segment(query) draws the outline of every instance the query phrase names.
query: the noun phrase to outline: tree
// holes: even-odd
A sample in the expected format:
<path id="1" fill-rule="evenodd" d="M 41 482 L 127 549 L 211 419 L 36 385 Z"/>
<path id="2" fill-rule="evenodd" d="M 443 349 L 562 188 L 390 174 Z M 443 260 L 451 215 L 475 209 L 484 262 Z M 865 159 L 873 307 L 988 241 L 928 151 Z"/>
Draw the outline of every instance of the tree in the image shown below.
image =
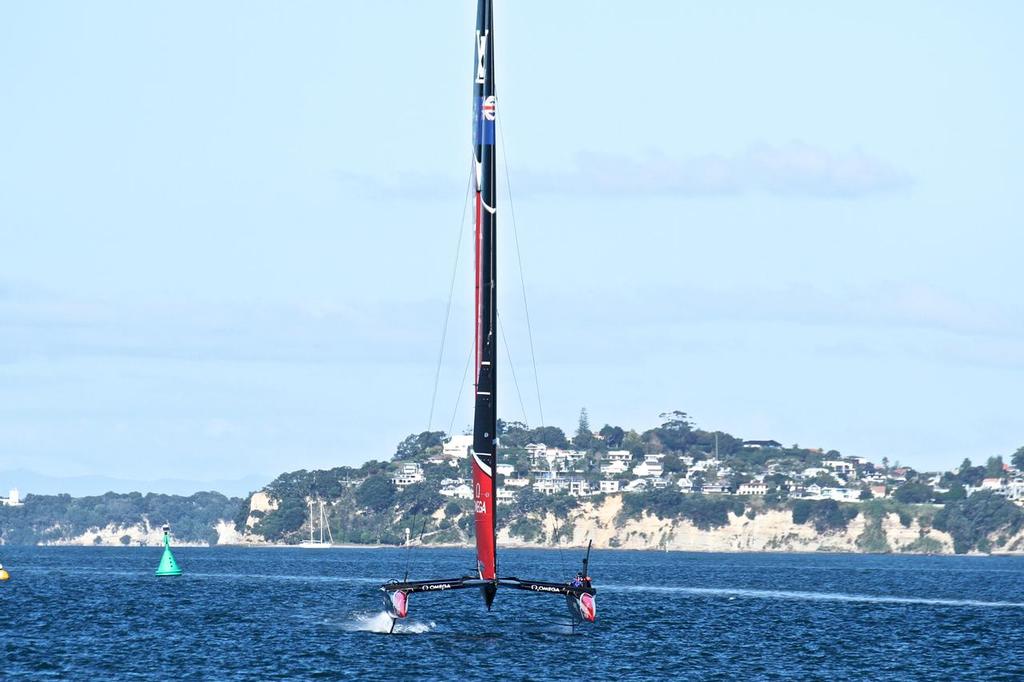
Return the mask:
<path id="1" fill-rule="evenodd" d="M 407 460 L 424 459 L 427 455 L 427 451 L 432 448 L 437 448 L 441 446 L 446 435 L 444 431 L 426 431 L 419 434 L 411 434 L 404 439 L 397 447 L 393 459 L 397 461 Z"/>
<path id="2" fill-rule="evenodd" d="M 674 453 L 667 453 L 662 461 L 663 470 L 667 473 L 680 473 L 684 470 L 684 465 L 679 456 Z"/>
<path id="3" fill-rule="evenodd" d="M 865 486 L 861 490 L 858 497 L 859 500 L 868 500 L 873 499 L 874 495 L 869 488 Z"/>
<path id="4" fill-rule="evenodd" d="M 528 442 L 543 443 L 549 447 L 562 448 L 568 448 L 569 444 L 564 432 L 560 428 L 551 426 L 537 428 L 529 431 L 528 434 L 529 438 Z"/>
<path id="5" fill-rule="evenodd" d="M 578 423 L 578 427 L 573 442 L 574 446 L 579 448 L 586 449 L 590 448 L 594 439 L 590 429 L 589 420 L 586 408 L 581 409 Z"/>
<path id="6" fill-rule="evenodd" d="M 1015 467 L 1019 470 L 1024 470 L 1024 445 L 1023 447 L 1018 448 L 1012 456 L 1011 461 L 1014 467 Z"/>
<path id="7" fill-rule="evenodd" d="M 606 424 L 598 433 L 604 440 L 609 449 L 616 449 L 621 446 L 626 434 L 624 430 L 620 427 Z"/>
<path id="8" fill-rule="evenodd" d="M 927 503 L 931 500 L 934 494 L 931 486 L 918 482 L 906 482 L 893 493 L 893 498 L 900 503 L 911 504 Z"/>
<path id="9" fill-rule="evenodd" d="M 386 510 L 394 504 L 396 493 L 396 487 L 389 479 L 381 475 L 376 475 L 367 478 L 355 491 L 355 499 L 359 506 L 378 512 Z"/>
<path id="10" fill-rule="evenodd" d="M 986 477 L 995 478 L 1001 478 L 1005 475 L 1003 467 L 1004 467 L 1002 456 L 996 456 L 992 457 L 989 457 L 986 464 Z"/>
<path id="11" fill-rule="evenodd" d="M 682 452 L 694 441 L 692 422 L 686 413 L 679 410 L 661 414 L 660 418 L 664 420 L 660 427 L 648 431 L 643 434 L 643 440 L 656 448 L 660 447 L 671 451 Z"/>
<path id="12" fill-rule="evenodd" d="M 884 456 L 883 457 L 881 461 L 883 471 L 888 471 L 889 465 L 889 461 L 888 457 Z"/>

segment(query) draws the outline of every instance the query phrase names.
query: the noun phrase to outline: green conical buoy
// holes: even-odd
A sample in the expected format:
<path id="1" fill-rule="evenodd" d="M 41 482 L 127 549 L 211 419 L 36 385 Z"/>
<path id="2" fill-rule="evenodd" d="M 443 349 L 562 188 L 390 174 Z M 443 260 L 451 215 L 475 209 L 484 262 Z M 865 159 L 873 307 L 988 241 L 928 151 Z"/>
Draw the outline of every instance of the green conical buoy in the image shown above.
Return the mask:
<path id="1" fill-rule="evenodd" d="M 182 574 L 182 570 L 175 560 L 170 548 L 169 539 L 169 526 L 165 525 L 163 528 L 163 537 L 164 551 L 160 562 L 155 574 L 158 576 L 178 576 Z"/>

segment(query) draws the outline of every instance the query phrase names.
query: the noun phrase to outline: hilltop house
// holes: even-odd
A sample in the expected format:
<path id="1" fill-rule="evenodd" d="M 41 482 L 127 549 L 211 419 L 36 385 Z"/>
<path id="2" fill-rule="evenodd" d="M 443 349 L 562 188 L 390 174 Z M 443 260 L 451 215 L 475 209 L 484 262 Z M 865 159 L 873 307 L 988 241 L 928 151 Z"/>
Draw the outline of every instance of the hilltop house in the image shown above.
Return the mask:
<path id="1" fill-rule="evenodd" d="M 660 477 L 663 473 L 662 461 L 664 454 L 646 454 L 643 462 L 633 467 L 632 470 L 635 476 L 642 478 L 651 477 Z"/>
<path id="2" fill-rule="evenodd" d="M 468 457 L 472 448 L 473 439 L 473 435 L 453 435 L 443 444 L 442 451 L 445 458 L 452 459 L 464 459 Z"/>
<path id="3" fill-rule="evenodd" d="M 748 440 L 743 442 L 742 446 L 745 448 L 760 449 L 782 449 L 782 444 L 774 440 Z"/>
<path id="4" fill-rule="evenodd" d="M 624 473 L 628 470 L 631 463 L 632 457 L 631 453 L 626 450 L 612 450 L 602 455 L 600 470 L 602 474 L 609 475 L 616 475 Z"/>
<path id="5" fill-rule="evenodd" d="M 442 487 L 439 492 L 442 496 L 452 498 L 470 500 L 473 496 L 472 489 L 467 483 L 460 483 L 456 485 L 450 485 Z"/>
<path id="6" fill-rule="evenodd" d="M 403 464 L 397 475 L 391 479 L 392 483 L 400 489 L 425 480 L 421 465 L 414 462 L 409 462 Z"/>
<path id="7" fill-rule="evenodd" d="M 6 498 L 0 497 L 0 506 L 9 506 L 11 507 L 22 506 L 23 503 L 20 498 L 20 493 L 18 489 L 14 488 L 9 491 L 9 496 Z"/>
<path id="8" fill-rule="evenodd" d="M 503 487 L 497 489 L 496 499 L 498 504 L 513 504 L 516 499 L 516 493 Z"/>
<path id="9" fill-rule="evenodd" d="M 616 493 L 620 491 L 620 481 L 613 479 L 609 480 L 608 479 L 599 481 L 599 493 Z"/>
<path id="10" fill-rule="evenodd" d="M 749 482 L 743 483 L 738 486 L 736 493 L 738 495 L 765 495 L 768 489 L 766 484 L 762 481 L 753 480 Z"/>
<path id="11" fill-rule="evenodd" d="M 827 460 L 823 462 L 823 466 L 831 470 L 835 473 L 845 476 L 855 473 L 856 468 L 853 463 L 842 460 Z"/>

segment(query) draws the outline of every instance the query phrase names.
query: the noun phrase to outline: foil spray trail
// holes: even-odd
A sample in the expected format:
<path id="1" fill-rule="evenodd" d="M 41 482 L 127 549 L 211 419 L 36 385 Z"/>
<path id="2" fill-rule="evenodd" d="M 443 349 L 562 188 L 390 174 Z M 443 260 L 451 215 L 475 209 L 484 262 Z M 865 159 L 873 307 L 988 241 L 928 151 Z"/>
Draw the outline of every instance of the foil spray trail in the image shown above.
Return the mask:
<path id="1" fill-rule="evenodd" d="M 388 634 L 392 632 L 392 618 L 388 613 L 383 611 L 352 614 L 352 618 L 343 625 L 344 630 L 351 632 L 367 632 L 383 634 Z M 399 621 L 394 624 L 394 634 L 420 634 L 433 631 L 436 626 L 434 622 Z"/>

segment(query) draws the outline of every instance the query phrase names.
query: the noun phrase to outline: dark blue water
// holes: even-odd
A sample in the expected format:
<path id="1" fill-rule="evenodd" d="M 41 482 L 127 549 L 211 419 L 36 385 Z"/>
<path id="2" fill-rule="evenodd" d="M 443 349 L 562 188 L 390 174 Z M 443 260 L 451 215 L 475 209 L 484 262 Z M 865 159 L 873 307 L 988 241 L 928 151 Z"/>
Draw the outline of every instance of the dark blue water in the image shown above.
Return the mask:
<path id="1" fill-rule="evenodd" d="M 409 620 L 392 636 L 373 632 L 382 626 L 376 583 L 402 574 L 407 556 L 402 550 L 178 549 L 175 553 L 186 574 L 178 579 L 152 576 L 161 552 L 156 548 L 0 548 L 0 558 L 13 574 L 12 581 L 0 585 L 0 676 L 4 679 L 435 679 L 555 680 L 560 679 L 1024 679 L 1024 559 L 837 555 L 705 554 L 608 551 L 594 553 L 591 572 L 598 588 L 598 623 L 571 633 L 561 597 L 500 591 L 493 612 L 486 613 L 475 590 L 412 596 Z M 575 570 L 579 552 L 509 550 L 502 553 L 502 574 L 558 579 Z M 413 550 L 411 577 L 462 576 L 473 559 L 466 550 Z"/>

